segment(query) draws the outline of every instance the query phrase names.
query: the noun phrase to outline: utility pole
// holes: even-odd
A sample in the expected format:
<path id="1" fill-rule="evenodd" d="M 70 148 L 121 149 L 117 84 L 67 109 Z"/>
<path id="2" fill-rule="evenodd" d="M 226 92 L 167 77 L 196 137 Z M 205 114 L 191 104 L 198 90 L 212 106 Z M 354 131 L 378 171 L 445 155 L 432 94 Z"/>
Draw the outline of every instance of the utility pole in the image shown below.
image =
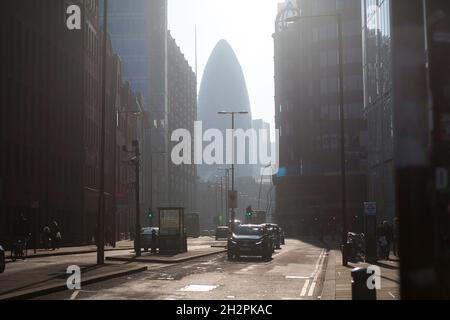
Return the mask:
<path id="1" fill-rule="evenodd" d="M 106 105 L 106 81 L 107 51 L 107 39 L 108 7 L 108 0 L 104 0 L 104 16 L 102 58 L 102 97 L 101 120 L 101 132 L 100 155 L 100 183 L 98 204 L 97 235 L 97 264 L 101 265 L 105 262 L 104 247 L 105 227 L 104 223 L 105 207 L 105 139 Z"/>
<path id="2" fill-rule="evenodd" d="M 135 248 L 136 256 L 139 257 L 141 256 L 141 251 L 140 234 L 141 230 L 140 221 L 140 154 L 139 143 L 136 139 L 133 143 L 133 147 L 135 148 L 135 159 L 136 185 L 135 189 L 136 193 L 136 209 L 135 244 Z"/>
<path id="3" fill-rule="evenodd" d="M 135 237 L 134 244 L 135 252 L 137 257 L 141 256 L 141 249 L 140 234 L 141 230 L 140 219 L 140 159 L 141 153 L 140 155 L 139 140 L 132 140 L 132 146 L 134 147 L 134 157 L 129 161 L 129 165 L 135 167 L 135 192 L 136 206 L 135 229 Z M 133 152 L 128 150 L 127 146 L 123 146 L 123 151 L 131 155 Z"/>
<path id="4" fill-rule="evenodd" d="M 344 96 L 344 84 L 343 55 L 342 22 L 341 14 L 337 14 L 338 35 L 339 57 L 339 92 L 340 114 L 340 140 L 341 145 L 340 149 L 341 153 L 341 190 L 342 204 L 341 210 L 343 231 L 342 232 L 342 244 L 343 246 L 342 263 L 345 267 L 348 263 L 348 258 L 346 254 L 347 250 L 346 250 L 348 227 L 347 222 L 346 177 L 345 137 L 345 119 Z"/>
<path id="5" fill-rule="evenodd" d="M 220 195 L 221 201 L 220 199 L 221 203 L 221 211 L 220 215 L 222 221 L 223 218 L 224 210 L 224 204 L 223 200 L 224 196 L 223 191 L 224 191 L 223 188 L 223 176 L 220 176 L 220 184 L 221 188 Z"/>
<path id="6" fill-rule="evenodd" d="M 225 217 L 228 221 L 229 217 L 229 199 L 228 195 L 230 190 L 229 186 L 230 184 L 230 168 L 218 168 L 220 169 L 217 169 L 225 172 L 225 176 L 224 177 L 226 178 L 225 183 L 225 193 L 224 191 L 225 201 L 226 213 Z"/>

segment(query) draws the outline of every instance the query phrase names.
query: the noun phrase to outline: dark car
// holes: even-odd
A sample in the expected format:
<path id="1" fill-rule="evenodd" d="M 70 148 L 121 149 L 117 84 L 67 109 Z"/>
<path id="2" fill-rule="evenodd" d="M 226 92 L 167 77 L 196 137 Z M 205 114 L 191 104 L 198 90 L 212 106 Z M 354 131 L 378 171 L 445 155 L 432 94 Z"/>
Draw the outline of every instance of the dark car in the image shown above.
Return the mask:
<path id="1" fill-rule="evenodd" d="M 140 242 L 141 248 L 142 248 L 146 251 L 148 251 L 151 247 L 152 249 L 153 240 L 152 242 L 153 235 L 153 231 L 157 232 L 156 233 L 157 239 L 158 242 L 159 234 L 159 228 L 155 227 L 146 227 L 141 229 L 140 239 L 141 243 Z"/>
<path id="2" fill-rule="evenodd" d="M 232 260 L 241 256 L 260 256 L 266 260 L 271 260 L 273 251 L 272 248 L 272 241 L 268 229 L 261 225 L 241 225 L 235 228 L 234 232 L 228 242 L 228 259 Z"/>
<path id="3" fill-rule="evenodd" d="M 228 239 L 229 235 L 229 227 L 225 226 L 221 226 L 216 228 L 215 240 L 217 241 L 221 239 Z"/>
<path id="4" fill-rule="evenodd" d="M 5 252 L 2 246 L 0 244 L 0 273 L 3 273 L 5 269 L 6 264 L 5 259 Z"/>
<path id="5" fill-rule="evenodd" d="M 274 249 L 281 249 L 281 245 L 282 243 L 281 238 L 282 240 L 280 228 L 277 224 L 265 223 L 267 224 L 263 224 L 268 230 L 270 233 L 273 241 L 274 247 Z"/>

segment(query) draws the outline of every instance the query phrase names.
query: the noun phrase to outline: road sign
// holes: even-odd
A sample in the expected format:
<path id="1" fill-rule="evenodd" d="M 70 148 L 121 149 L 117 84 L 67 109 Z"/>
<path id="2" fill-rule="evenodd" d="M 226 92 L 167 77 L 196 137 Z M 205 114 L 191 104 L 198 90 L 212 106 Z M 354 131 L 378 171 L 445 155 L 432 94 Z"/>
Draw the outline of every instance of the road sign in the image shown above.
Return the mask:
<path id="1" fill-rule="evenodd" d="M 234 209 L 238 208 L 237 193 L 237 191 L 229 191 L 229 202 L 228 204 L 229 208 Z"/>
<path id="2" fill-rule="evenodd" d="M 377 203 L 375 202 L 365 202 L 364 205 L 364 214 L 370 216 L 376 216 L 377 212 Z"/>

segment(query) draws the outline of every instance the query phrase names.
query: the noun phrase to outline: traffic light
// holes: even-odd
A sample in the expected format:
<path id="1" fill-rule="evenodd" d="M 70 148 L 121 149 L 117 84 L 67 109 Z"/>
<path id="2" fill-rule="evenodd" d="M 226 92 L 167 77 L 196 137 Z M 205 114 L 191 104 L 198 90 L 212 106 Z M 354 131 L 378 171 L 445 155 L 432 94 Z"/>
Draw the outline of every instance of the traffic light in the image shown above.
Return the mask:
<path id="1" fill-rule="evenodd" d="M 148 216 L 148 219 L 152 220 L 154 216 L 153 212 L 154 211 L 150 210 L 148 212 L 147 218 Z"/>
<path id="2" fill-rule="evenodd" d="M 251 206 L 249 206 L 248 208 L 247 206 L 246 213 L 246 217 L 251 218 L 253 215 L 253 211 Z"/>

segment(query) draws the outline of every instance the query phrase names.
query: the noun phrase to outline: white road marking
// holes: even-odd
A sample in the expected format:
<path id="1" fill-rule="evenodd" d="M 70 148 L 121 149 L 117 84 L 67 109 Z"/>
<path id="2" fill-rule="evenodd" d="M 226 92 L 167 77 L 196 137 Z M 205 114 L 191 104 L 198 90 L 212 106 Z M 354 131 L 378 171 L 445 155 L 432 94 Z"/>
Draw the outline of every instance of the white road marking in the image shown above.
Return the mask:
<path id="1" fill-rule="evenodd" d="M 300 296 L 303 297 L 305 296 L 310 282 L 310 280 L 306 280 L 306 281 L 304 285 Z"/>
<path id="2" fill-rule="evenodd" d="M 315 273 L 314 279 L 310 288 L 309 293 L 308 291 L 308 296 L 311 297 L 313 296 L 314 292 L 320 272 L 324 263 L 326 257 L 326 253 L 324 249 L 319 260 L 319 263 L 316 268 Z"/>
<path id="3" fill-rule="evenodd" d="M 304 297 L 308 292 L 308 297 L 312 297 L 317 284 L 318 277 L 319 275 L 326 257 L 326 251 L 327 250 L 323 249 L 322 250 L 317 261 L 315 265 L 315 268 L 313 272 L 310 277 L 306 281 L 302 289 L 300 297 Z M 309 287 L 310 283 L 312 285 Z M 309 279 L 313 279 L 312 281 L 310 280 Z"/>
<path id="4" fill-rule="evenodd" d="M 73 292 L 70 298 L 70 300 L 75 300 L 80 292 L 81 291 L 77 290 Z"/>
<path id="5" fill-rule="evenodd" d="M 217 286 L 209 285 L 189 285 L 185 287 L 179 290 L 179 291 L 186 292 L 208 292 L 213 290 L 217 288 Z"/>
<path id="6" fill-rule="evenodd" d="M 310 279 L 310 277 L 306 276 L 287 276 L 284 278 L 289 279 Z"/>
<path id="7" fill-rule="evenodd" d="M 316 283 L 315 281 L 314 281 L 311 286 L 309 291 L 308 294 L 309 297 L 312 297 L 315 289 Z"/>
<path id="8" fill-rule="evenodd" d="M 390 292 L 387 293 L 394 299 L 396 299 L 395 295 L 394 295 Z"/>
<path id="9" fill-rule="evenodd" d="M 250 270 L 256 267 L 256 265 L 251 265 L 245 268 L 240 270 L 239 272 L 247 272 L 252 271 Z"/>

